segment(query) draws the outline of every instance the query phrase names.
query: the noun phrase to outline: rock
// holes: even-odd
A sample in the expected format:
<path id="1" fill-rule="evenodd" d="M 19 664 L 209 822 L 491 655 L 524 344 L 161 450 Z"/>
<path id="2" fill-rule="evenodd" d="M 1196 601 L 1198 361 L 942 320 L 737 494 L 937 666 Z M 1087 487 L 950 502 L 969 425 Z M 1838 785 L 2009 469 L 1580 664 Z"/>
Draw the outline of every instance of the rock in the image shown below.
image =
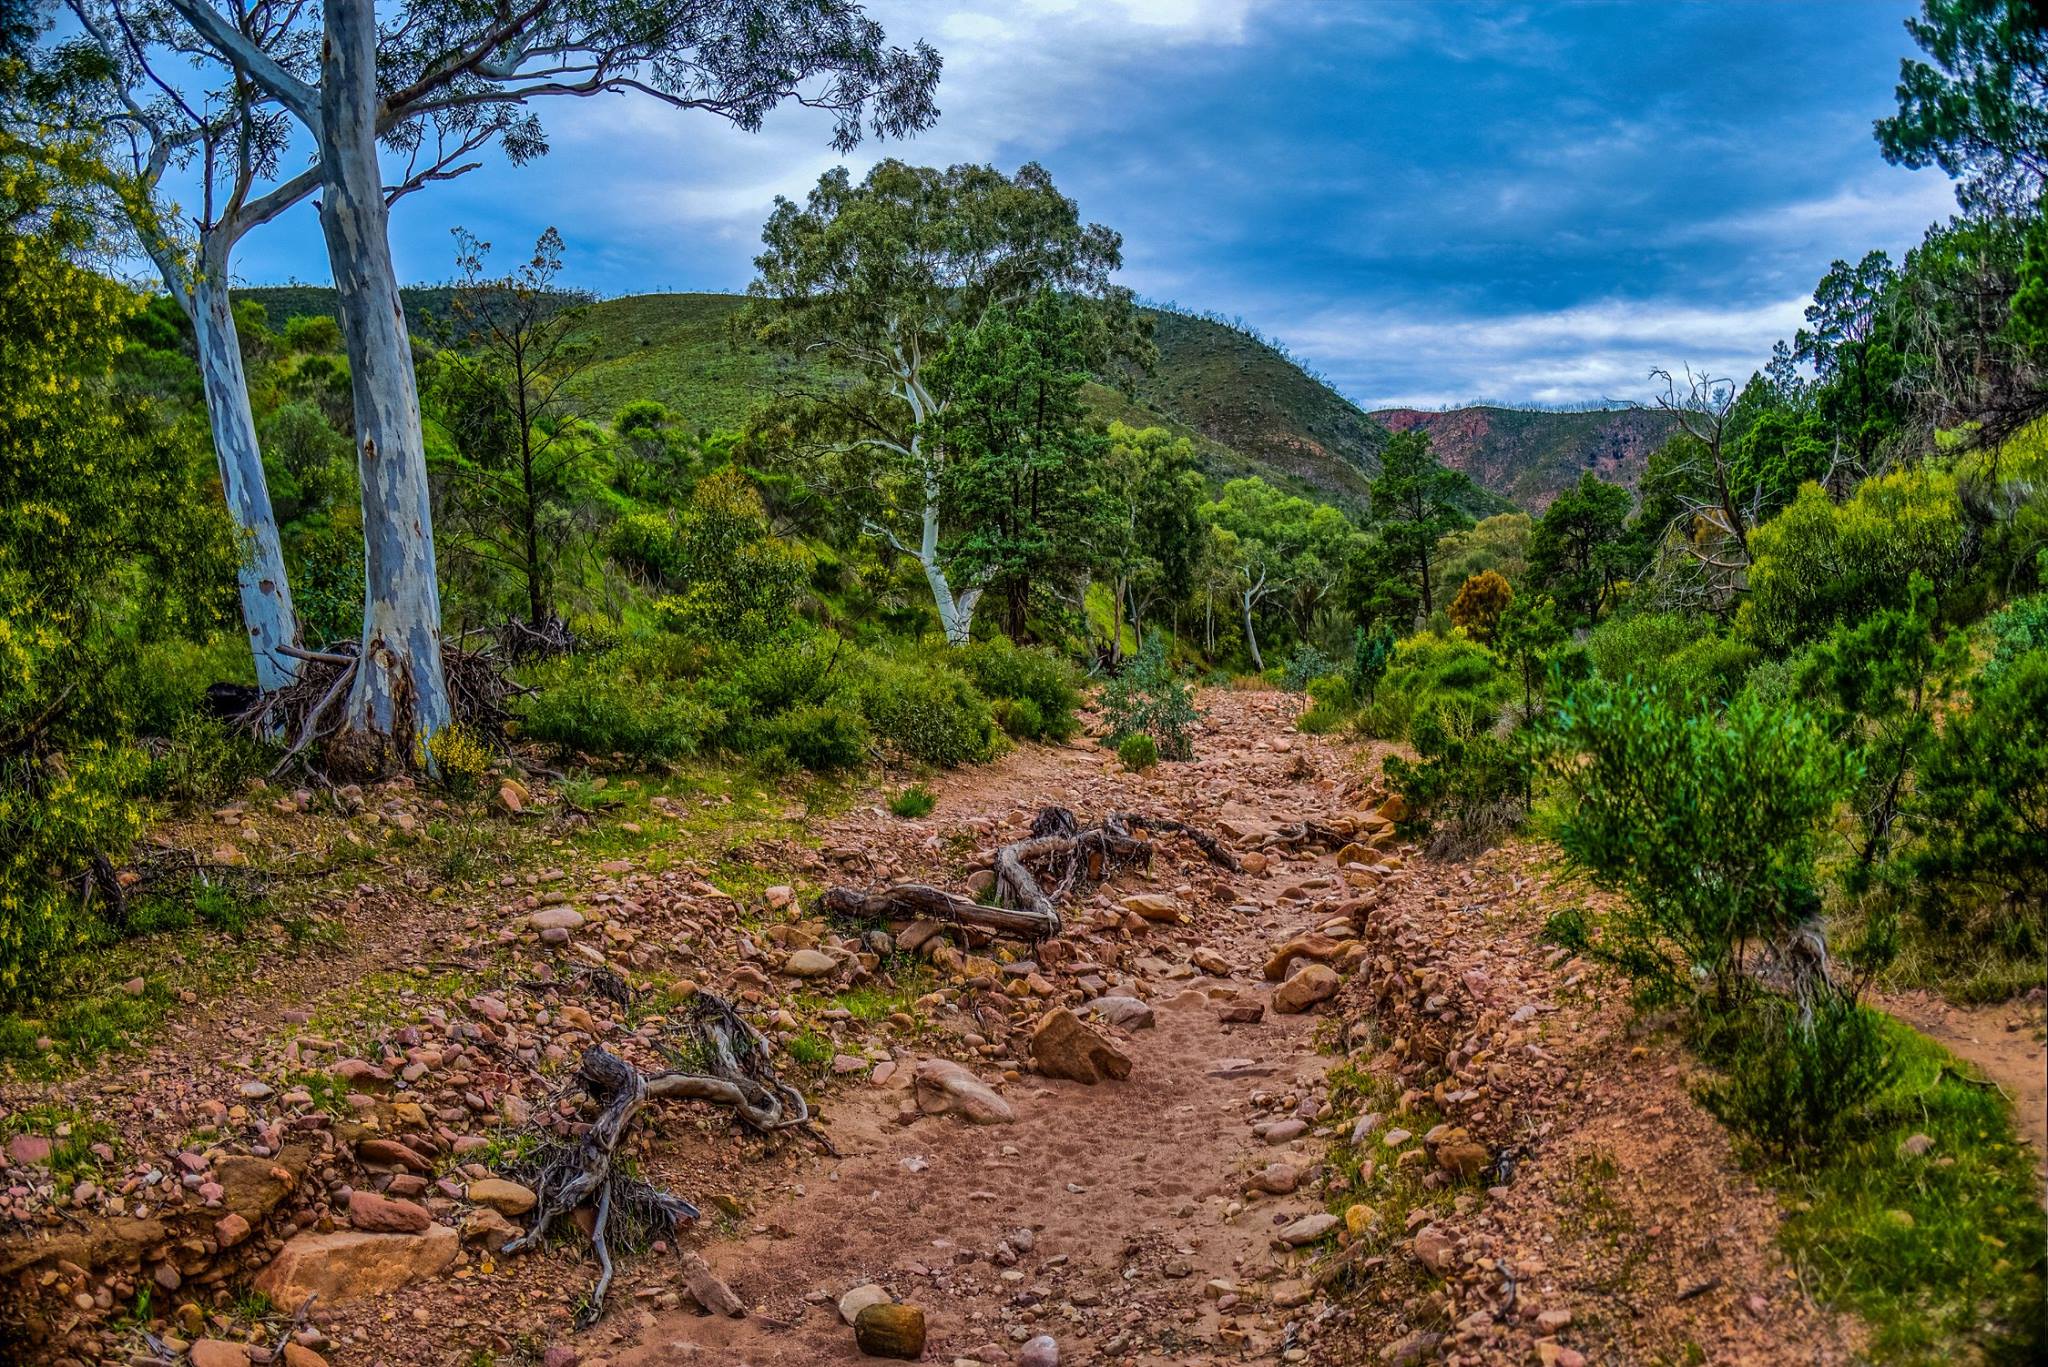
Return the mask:
<path id="1" fill-rule="evenodd" d="M 1411 810 L 1405 799 L 1399 793 L 1388 797 L 1377 809 L 1379 815 L 1389 821 L 1397 824 L 1407 821 L 1411 815 Z"/>
<path id="2" fill-rule="evenodd" d="M 1309 964 L 1275 990 L 1272 1000 L 1274 1012 L 1281 1014 L 1299 1014 L 1334 995 L 1342 985 L 1336 973 L 1323 964 Z"/>
<path id="3" fill-rule="evenodd" d="M 846 1325 L 852 1326 L 862 1311 L 872 1305 L 887 1304 L 893 1299 L 886 1289 L 877 1284 L 870 1283 L 851 1288 L 838 1299 L 838 1310 Z"/>
<path id="4" fill-rule="evenodd" d="M 357 1158 L 366 1163 L 402 1167 L 408 1171 L 424 1175 L 432 1172 L 432 1164 L 422 1155 L 403 1143 L 387 1138 L 372 1137 L 360 1140 L 356 1147 Z"/>
<path id="5" fill-rule="evenodd" d="M 526 918 L 528 926 L 537 931 L 559 930 L 573 931 L 582 927 L 586 919 L 581 912 L 566 906 L 551 906 L 535 912 Z"/>
<path id="6" fill-rule="evenodd" d="M 766 888 L 763 895 L 769 907 L 776 910 L 786 909 L 796 903 L 796 894 L 793 888 L 787 885 L 777 885 Z"/>
<path id="7" fill-rule="evenodd" d="M 234 1247 L 248 1237 L 252 1228 L 249 1221 L 238 1213 L 231 1212 L 215 1222 L 215 1235 L 217 1244 L 222 1248 Z"/>
<path id="8" fill-rule="evenodd" d="M 1296 1308 L 1309 1302 L 1314 1297 L 1314 1287 L 1310 1282 L 1303 1280 L 1283 1280 L 1273 1284 L 1270 1293 L 1271 1302 L 1278 1308 Z"/>
<path id="9" fill-rule="evenodd" d="M 799 949 L 789 955 L 782 965 L 782 972 L 790 976 L 807 979 L 827 976 L 837 972 L 840 962 L 825 952 L 814 949 Z"/>
<path id="10" fill-rule="evenodd" d="M 1377 1216 L 1371 1207 L 1362 1203 L 1355 1203 L 1345 1208 L 1344 1221 L 1348 1233 L 1354 1240 L 1368 1234 L 1377 1222 Z"/>
<path id="11" fill-rule="evenodd" d="M 1219 1007 L 1218 1016 L 1219 1022 L 1237 1024 L 1254 1024 L 1262 1020 L 1265 1012 L 1265 1005 L 1253 996 L 1239 996 Z"/>
<path id="12" fill-rule="evenodd" d="M 746 1313 L 744 1305 L 728 1284 L 718 1277 L 698 1254 L 690 1251 L 680 1259 L 680 1274 L 692 1298 L 709 1314 L 741 1319 Z"/>
<path id="13" fill-rule="evenodd" d="M 915 1361 L 923 1356 L 926 1340 L 926 1326 L 924 1312 L 915 1306 L 899 1304 L 874 1304 L 862 1310 L 854 1322 L 856 1344 L 863 1353 L 873 1356 Z"/>
<path id="14" fill-rule="evenodd" d="M 1127 1029 L 1137 1029 L 1154 1027 L 1154 1009 L 1147 1003 L 1134 997 L 1111 995 L 1096 998 L 1084 1004 L 1082 1010 L 1107 1024 Z"/>
<path id="15" fill-rule="evenodd" d="M 1537 1327 L 1545 1333 L 1554 1334 L 1570 1326 L 1573 1320 L 1572 1312 L 1564 1307 L 1540 1311 L 1536 1318 Z"/>
<path id="16" fill-rule="evenodd" d="M 962 1065 L 943 1059 L 927 1059 L 918 1062 L 913 1075 L 913 1094 L 919 1110 L 926 1114 L 957 1114 L 973 1124 L 1006 1124 L 1016 1120 L 1010 1104 Z"/>
<path id="17" fill-rule="evenodd" d="M 1286 978 L 1289 970 L 1298 959 L 1306 959 L 1320 964 L 1338 958 L 1357 941 L 1349 940 L 1338 941 L 1320 933 L 1311 933 L 1293 937 L 1277 947 L 1264 965 L 1263 974 L 1268 981 L 1279 982 Z"/>
<path id="18" fill-rule="evenodd" d="M 1068 1009 L 1059 1007 L 1045 1013 L 1034 1028 L 1030 1044 L 1032 1059 L 1046 1075 L 1091 1085 L 1105 1078 L 1120 1079 L 1128 1077 L 1132 1066 L 1129 1057 L 1108 1041 L 1085 1025 Z"/>
<path id="19" fill-rule="evenodd" d="M 580 1352 L 576 1349 L 567 1345 L 551 1345 L 544 1351 L 541 1361 L 541 1367 L 578 1367 L 582 1360 Z"/>
<path id="20" fill-rule="evenodd" d="M 1015 1359 L 1016 1367 L 1058 1367 L 1060 1356 L 1057 1341 L 1050 1335 L 1042 1334 L 1032 1338 L 1022 1345 Z"/>
<path id="21" fill-rule="evenodd" d="M 1912 1156 L 1923 1156 L 1933 1148 L 1934 1142 L 1930 1135 L 1916 1132 L 1900 1143 L 1899 1148 L 1902 1153 Z"/>
<path id="22" fill-rule="evenodd" d="M 1337 1217 L 1326 1212 L 1317 1212 L 1301 1218 L 1282 1228 L 1276 1236 L 1279 1242 L 1289 1247 L 1300 1247 L 1317 1241 L 1335 1229 L 1340 1222 Z"/>
<path id="23" fill-rule="evenodd" d="M 455 1229 L 433 1224 L 418 1235 L 339 1231 L 331 1233 L 302 1233 L 290 1239 L 256 1278 L 253 1285 L 289 1314 L 310 1296 L 318 1294 L 322 1307 L 346 1304 L 441 1274 L 459 1253 L 460 1239 Z"/>
<path id="24" fill-rule="evenodd" d="M 1431 1271 L 1440 1275 L 1448 1272 L 1456 1265 L 1456 1248 L 1451 1236 L 1437 1225 L 1429 1224 L 1417 1232 L 1411 1245 L 1416 1259 Z"/>
<path id="25" fill-rule="evenodd" d="M 461 1228 L 461 1236 L 464 1243 L 480 1243 L 488 1252 L 497 1253 L 508 1243 L 520 1236 L 522 1231 L 497 1210 L 487 1207 L 481 1207 L 465 1214 Z"/>
<path id="26" fill-rule="evenodd" d="M 1469 1180 L 1485 1170 L 1492 1163 L 1492 1155 L 1485 1145 L 1473 1141 L 1464 1127 L 1453 1127 L 1437 1139 L 1436 1158 L 1440 1167 L 1455 1177 Z"/>
<path id="27" fill-rule="evenodd" d="M 1424 1330 L 1415 1330 L 1398 1341 L 1381 1348 L 1380 1359 L 1391 1367 L 1414 1367 L 1434 1357 L 1443 1340 L 1441 1334 Z"/>
<path id="28" fill-rule="evenodd" d="M 1292 1117 L 1273 1123 L 1266 1128 L 1261 1136 L 1267 1144 L 1274 1145 L 1288 1143 L 1306 1134 L 1309 1128 L 1308 1121 L 1299 1117 Z"/>
<path id="29" fill-rule="evenodd" d="M 357 1230 L 388 1233 L 415 1234 L 425 1231 L 432 1223 L 432 1217 L 425 1208 L 412 1201 L 387 1197 L 364 1189 L 351 1192 L 348 1204 L 349 1222 Z"/>
<path id="30" fill-rule="evenodd" d="M 10 1162 L 17 1166 L 34 1166 L 47 1163 L 53 1150 L 53 1143 L 48 1137 L 34 1134 L 17 1134 L 8 1140 L 6 1151 Z"/>
<path id="31" fill-rule="evenodd" d="M 1155 893 L 1140 893 L 1123 898 L 1122 907 L 1147 921 L 1162 923 L 1178 923 L 1182 918 L 1182 905 L 1178 899 L 1168 895 Z"/>
<path id="32" fill-rule="evenodd" d="M 498 805 L 509 814 L 517 815 L 523 810 L 524 802 L 517 787 L 509 782 L 500 786 L 496 795 Z"/>
<path id="33" fill-rule="evenodd" d="M 189 1352 L 191 1367 L 246 1367 L 249 1362 L 248 1348 L 247 1344 L 208 1338 L 198 1340 L 191 1345 Z"/>
<path id="34" fill-rule="evenodd" d="M 1212 948 L 1205 946 L 1197 949 L 1190 955 L 1190 962 L 1203 972 L 1213 976 L 1226 977 L 1231 974 L 1231 966 L 1226 958 L 1220 953 Z"/>
<path id="35" fill-rule="evenodd" d="M 1536 1343 L 1539 1367 L 1584 1367 L 1586 1359 L 1578 1351 L 1549 1340 L 1543 1340 Z"/>
<path id="36" fill-rule="evenodd" d="M 1273 1162 L 1253 1175 L 1249 1184 L 1255 1190 L 1269 1194 L 1284 1195 L 1293 1192 L 1299 1185 L 1300 1173 L 1291 1163 Z"/>
<path id="37" fill-rule="evenodd" d="M 537 1201 L 536 1193 L 524 1185 L 501 1178 L 485 1178 L 470 1182 L 465 1189 L 465 1198 L 473 1203 L 491 1208 L 502 1214 L 510 1216 L 522 1215 L 533 1209 Z"/>
<path id="38" fill-rule="evenodd" d="M 966 893 L 971 897 L 978 899 L 993 891 L 997 877 L 992 869 L 979 869 L 969 874 L 965 882 Z"/>
<path id="39" fill-rule="evenodd" d="M 286 1367 L 328 1367 L 327 1361 L 321 1354 L 306 1346 L 295 1342 L 287 1342 L 283 1351 L 283 1362 Z"/>

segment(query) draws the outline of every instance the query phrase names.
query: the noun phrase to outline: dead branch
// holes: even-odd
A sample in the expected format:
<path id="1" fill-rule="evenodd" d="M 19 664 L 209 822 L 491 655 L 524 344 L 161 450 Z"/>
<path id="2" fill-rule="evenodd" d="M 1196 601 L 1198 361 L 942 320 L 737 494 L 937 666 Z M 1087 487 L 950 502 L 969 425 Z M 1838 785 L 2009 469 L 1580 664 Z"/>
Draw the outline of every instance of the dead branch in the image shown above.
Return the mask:
<path id="1" fill-rule="evenodd" d="M 1079 887 L 1104 882 L 1128 867 L 1149 867 L 1156 845 L 1137 831 L 1189 837 L 1210 861 L 1236 872 L 1239 862 L 1213 837 L 1179 821 L 1140 813 L 1111 813 L 1095 826 L 1082 828 L 1070 810 L 1048 805 L 1034 819 L 1029 838 L 999 847 L 994 858 L 996 905 L 989 905 L 922 883 L 905 883 L 872 892 L 841 886 L 827 890 L 821 902 L 827 913 L 857 920 L 929 920 L 979 928 L 1036 942 L 1057 936 L 1063 928 L 1057 905 Z"/>

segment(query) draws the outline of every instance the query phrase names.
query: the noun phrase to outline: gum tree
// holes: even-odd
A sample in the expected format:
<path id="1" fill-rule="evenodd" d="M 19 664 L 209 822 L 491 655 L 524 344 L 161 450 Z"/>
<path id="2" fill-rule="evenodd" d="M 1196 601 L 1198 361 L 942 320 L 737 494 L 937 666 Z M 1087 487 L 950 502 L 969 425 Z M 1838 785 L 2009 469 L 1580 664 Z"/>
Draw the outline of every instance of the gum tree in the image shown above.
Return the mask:
<path id="1" fill-rule="evenodd" d="M 965 644 L 987 577 L 974 569 L 956 583 L 955 549 L 941 531 L 951 452 L 941 434 L 954 396 L 934 381 L 932 368 L 955 336 L 1045 290 L 1092 298 L 1125 309 L 1130 296 L 1108 282 L 1120 263 L 1121 236 L 1099 225 L 1081 223 L 1075 203 L 1058 192 L 1044 168 L 1028 163 L 1012 178 L 989 166 L 961 165 L 941 171 L 888 159 L 856 185 L 842 167 L 825 174 L 802 206 L 781 198 L 766 225 L 751 294 L 758 302 L 754 316 L 764 338 L 852 373 L 851 385 L 817 384 L 790 392 L 778 406 L 783 432 L 823 482 L 836 486 L 865 531 L 919 562 L 949 643 Z"/>
<path id="2" fill-rule="evenodd" d="M 886 47 L 882 30 L 847 0 L 529 0 L 525 4 L 481 6 L 462 0 L 409 0 L 381 25 L 373 0 L 327 0 L 315 21 L 296 5 L 283 33 L 254 35 L 242 25 L 243 7 L 206 0 L 166 0 L 197 41 L 279 105 L 311 136 L 320 169 L 321 217 L 351 371 L 365 542 L 366 596 L 361 646 L 345 714 L 349 732 L 383 741 L 430 733 L 449 722 L 450 704 L 441 664 L 440 607 L 420 406 L 403 307 L 388 239 L 390 201 L 380 165 L 380 146 L 416 152 L 429 126 L 456 143 L 497 141 L 516 163 L 546 150 L 545 134 L 528 104 L 543 97 L 633 93 L 682 110 L 707 110 L 751 132 L 786 99 L 832 113 L 834 147 L 849 149 L 866 132 L 900 135 L 932 121 L 938 56 L 922 43 L 910 51 Z"/>

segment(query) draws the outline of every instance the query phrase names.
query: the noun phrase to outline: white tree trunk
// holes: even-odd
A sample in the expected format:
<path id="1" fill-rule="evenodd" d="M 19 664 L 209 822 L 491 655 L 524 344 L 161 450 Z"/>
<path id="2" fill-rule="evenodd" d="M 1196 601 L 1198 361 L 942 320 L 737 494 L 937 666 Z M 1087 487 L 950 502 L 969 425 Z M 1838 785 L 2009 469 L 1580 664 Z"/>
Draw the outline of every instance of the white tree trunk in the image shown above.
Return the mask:
<path id="1" fill-rule="evenodd" d="M 388 241 L 388 218 L 377 154 L 376 18 L 372 0 L 327 0 L 321 87 L 322 224 L 337 290 L 343 335 L 351 372 L 365 544 L 366 592 L 361 661 L 347 704 L 348 729 L 407 743 L 446 727 L 452 717 L 442 666 L 440 606 L 421 418 L 407 328 Z"/>
<path id="2" fill-rule="evenodd" d="M 254 658 L 257 682 L 265 691 L 281 688 L 296 678 L 299 664 L 279 647 L 301 644 L 277 526 L 261 458 L 228 287 L 225 251 L 209 243 L 185 301 L 193 325 L 210 429 L 226 503 L 240 535 L 242 554 L 238 580 L 242 617 Z M 175 294 L 182 293 L 176 280 L 166 281 Z"/>
<path id="3" fill-rule="evenodd" d="M 1243 593 L 1239 595 L 1242 609 L 1242 618 L 1246 640 L 1256 672 L 1263 673 L 1264 667 L 1255 632 L 1252 613 L 1253 602 L 1251 593 Z"/>

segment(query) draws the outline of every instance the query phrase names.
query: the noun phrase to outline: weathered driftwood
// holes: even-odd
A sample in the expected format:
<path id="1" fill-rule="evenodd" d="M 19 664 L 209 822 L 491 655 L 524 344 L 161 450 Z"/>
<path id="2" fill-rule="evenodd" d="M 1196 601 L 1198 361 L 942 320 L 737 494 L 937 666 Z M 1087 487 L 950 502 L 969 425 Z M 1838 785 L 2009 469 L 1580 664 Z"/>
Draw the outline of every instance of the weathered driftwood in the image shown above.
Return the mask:
<path id="1" fill-rule="evenodd" d="M 1138 831 L 1186 836 L 1212 861 L 1235 872 L 1239 866 L 1234 856 L 1210 835 L 1177 820 L 1136 813 L 1112 813 L 1096 825 L 1082 828 L 1070 810 L 1050 805 L 1037 813 L 1029 838 L 999 847 L 994 858 L 996 905 L 988 905 L 923 883 L 905 883 L 870 892 L 846 887 L 829 888 L 821 902 L 827 913 L 857 920 L 929 920 L 974 927 L 1036 942 L 1057 936 L 1063 927 L 1057 904 L 1078 887 L 1107 880 L 1125 867 L 1148 866 L 1156 847 Z"/>
<path id="2" fill-rule="evenodd" d="M 591 1241 L 601 1272 L 579 1320 L 585 1327 L 599 1317 L 613 1274 L 611 1239 L 615 1225 L 622 1225 L 631 1243 L 669 1236 L 679 1222 L 696 1219 L 700 1212 L 692 1203 L 615 1169 L 613 1160 L 635 1117 L 650 1101 L 676 1098 L 702 1100 L 727 1107 L 749 1128 L 764 1134 L 796 1128 L 825 1143 L 811 1126 L 811 1111 L 802 1094 L 779 1079 L 768 1061 L 768 1042 L 721 997 L 700 992 L 689 1016 L 693 1060 L 708 1071 L 667 1071 L 649 1075 L 598 1045 L 587 1048 L 579 1063 L 575 1080 L 600 1109 L 596 1121 L 572 1143 L 547 1143 L 522 1169 L 540 1199 L 531 1229 L 504 1246 L 507 1254 L 540 1245 L 556 1222 L 587 1203 L 595 1209 Z"/>

